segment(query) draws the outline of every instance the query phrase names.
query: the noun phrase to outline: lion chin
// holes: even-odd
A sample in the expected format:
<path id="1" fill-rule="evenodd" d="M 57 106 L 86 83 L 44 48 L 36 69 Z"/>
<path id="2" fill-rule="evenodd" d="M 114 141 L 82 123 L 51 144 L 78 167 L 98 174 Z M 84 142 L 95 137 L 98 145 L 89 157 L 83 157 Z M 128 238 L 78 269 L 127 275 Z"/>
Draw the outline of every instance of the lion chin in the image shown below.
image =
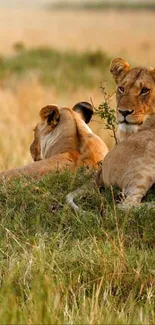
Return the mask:
<path id="1" fill-rule="evenodd" d="M 120 142 L 126 139 L 132 134 L 138 132 L 138 131 L 140 128 L 140 124 L 133 124 L 119 123 L 117 131 L 117 134 L 118 142 Z"/>

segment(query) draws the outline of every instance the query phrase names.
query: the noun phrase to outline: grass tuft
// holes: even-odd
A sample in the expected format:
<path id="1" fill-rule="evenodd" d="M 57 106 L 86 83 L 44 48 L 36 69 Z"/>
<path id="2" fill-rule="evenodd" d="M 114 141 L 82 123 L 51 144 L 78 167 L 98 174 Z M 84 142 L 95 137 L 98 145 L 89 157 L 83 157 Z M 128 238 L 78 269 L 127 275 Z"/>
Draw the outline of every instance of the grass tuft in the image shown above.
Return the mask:
<path id="1" fill-rule="evenodd" d="M 83 180 L 90 181 L 91 174 L 83 168 L 73 175 L 66 171 L 62 174 L 58 172 L 48 175 L 37 181 L 29 178 L 22 178 L 14 180 L 7 184 L 2 184 L 0 188 L 0 211 L 1 215 L 0 232 L 0 286 L 0 324 L 19 324 L 23 323 L 36 324 L 64 324 L 68 323 L 85 324 L 155 324 L 154 314 L 155 282 L 154 271 L 155 261 L 154 248 L 155 240 L 154 233 L 155 229 L 154 210 L 141 209 L 124 213 L 114 209 L 111 190 L 107 187 L 102 194 L 95 188 L 90 192 L 86 193 L 84 198 L 79 198 L 77 201 L 80 206 L 87 211 L 86 215 L 74 215 L 66 204 L 65 198 L 67 193 L 83 184 Z M 118 190 L 114 189 L 115 198 L 119 196 Z"/>

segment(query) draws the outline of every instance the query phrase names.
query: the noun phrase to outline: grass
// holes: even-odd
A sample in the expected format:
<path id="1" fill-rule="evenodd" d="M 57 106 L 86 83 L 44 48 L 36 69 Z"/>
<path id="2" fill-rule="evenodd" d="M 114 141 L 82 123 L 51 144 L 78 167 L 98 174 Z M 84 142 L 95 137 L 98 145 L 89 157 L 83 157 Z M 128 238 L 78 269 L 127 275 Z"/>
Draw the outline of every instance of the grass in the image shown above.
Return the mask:
<path id="1" fill-rule="evenodd" d="M 93 189 L 83 198 L 78 198 L 78 204 L 87 211 L 86 215 L 74 215 L 65 202 L 65 197 L 68 192 L 83 184 L 83 179 L 89 180 L 91 175 L 83 169 L 73 176 L 67 170 L 62 174 L 57 173 L 48 175 L 38 181 L 26 178 L 17 179 L 6 185 L 2 184 L 0 188 L 0 212 L 1 216 L 0 231 L 0 267 L 1 273 L 0 282 L 1 286 L 0 293 L 0 324 L 67 324 L 154 324 L 155 279 L 154 275 L 155 265 L 154 245 L 155 241 L 154 233 L 155 229 L 154 211 L 143 209 L 126 213 L 115 210 L 113 203 L 111 190 L 106 189 L 105 193 L 99 193 L 97 189 Z M 118 190 L 115 194 L 118 196 Z"/>
<path id="2" fill-rule="evenodd" d="M 110 58 L 104 53 L 100 51 L 87 51 L 80 53 L 73 51 L 67 51 L 65 52 L 46 47 L 37 48 L 33 49 L 25 49 L 23 45 L 18 43 L 14 45 L 16 52 L 16 54 L 10 57 L 1 57 L 0 64 L 0 79 L 2 80 L 11 78 L 13 76 L 17 76 L 23 79 L 28 73 L 33 72 L 38 75 L 40 82 L 45 85 L 54 85 L 55 88 L 64 90 L 68 89 L 73 90 L 84 87 L 87 88 L 91 88 L 98 84 L 98 88 L 103 78 L 108 78 L 108 70 L 110 62 Z"/>
<path id="3" fill-rule="evenodd" d="M 49 9 L 61 9 L 65 10 L 72 9 L 78 10 L 76 9 L 85 10 L 105 10 L 109 9 L 122 10 L 155 10 L 155 2 L 153 1 L 106 1 L 100 0 L 98 1 L 85 1 L 81 2 L 77 1 L 71 2 L 73 1 L 67 2 L 55 2 L 48 6 Z"/>

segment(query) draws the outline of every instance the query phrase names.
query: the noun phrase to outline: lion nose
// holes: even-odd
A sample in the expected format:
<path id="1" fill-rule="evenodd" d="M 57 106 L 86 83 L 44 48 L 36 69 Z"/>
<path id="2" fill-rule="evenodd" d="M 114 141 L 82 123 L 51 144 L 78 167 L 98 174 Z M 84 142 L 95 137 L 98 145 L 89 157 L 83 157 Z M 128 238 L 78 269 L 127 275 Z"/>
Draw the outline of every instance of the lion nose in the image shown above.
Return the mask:
<path id="1" fill-rule="evenodd" d="M 121 114 L 125 117 L 128 115 L 132 114 L 134 110 L 131 111 L 127 110 L 119 110 L 121 109 L 118 110 L 120 114 Z"/>

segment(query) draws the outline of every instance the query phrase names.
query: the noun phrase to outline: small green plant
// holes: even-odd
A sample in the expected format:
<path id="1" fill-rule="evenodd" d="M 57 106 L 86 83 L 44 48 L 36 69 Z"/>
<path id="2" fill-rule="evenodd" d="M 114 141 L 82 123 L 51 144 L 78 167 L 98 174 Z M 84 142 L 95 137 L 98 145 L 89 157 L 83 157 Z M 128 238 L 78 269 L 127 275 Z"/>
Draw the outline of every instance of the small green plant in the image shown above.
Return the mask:
<path id="1" fill-rule="evenodd" d="M 116 144 L 118 143 L 116 133 L 116 127 L 117 123 L 115 114 L 115 110 L 111 108 L 110 103 L 111 99 L 113 95 L 113 93 L 111 94 L 109 94 L 106 90 L 104 83 L 101 87 L 101 90 L 103 94 L 104 100 L 99 106 L 98 108 L 95 108 L 95 114 L 99 116 L 102 120 L 105 120 L 105 129 L 112 131 L 113 136 L 115 140 Z"/>

